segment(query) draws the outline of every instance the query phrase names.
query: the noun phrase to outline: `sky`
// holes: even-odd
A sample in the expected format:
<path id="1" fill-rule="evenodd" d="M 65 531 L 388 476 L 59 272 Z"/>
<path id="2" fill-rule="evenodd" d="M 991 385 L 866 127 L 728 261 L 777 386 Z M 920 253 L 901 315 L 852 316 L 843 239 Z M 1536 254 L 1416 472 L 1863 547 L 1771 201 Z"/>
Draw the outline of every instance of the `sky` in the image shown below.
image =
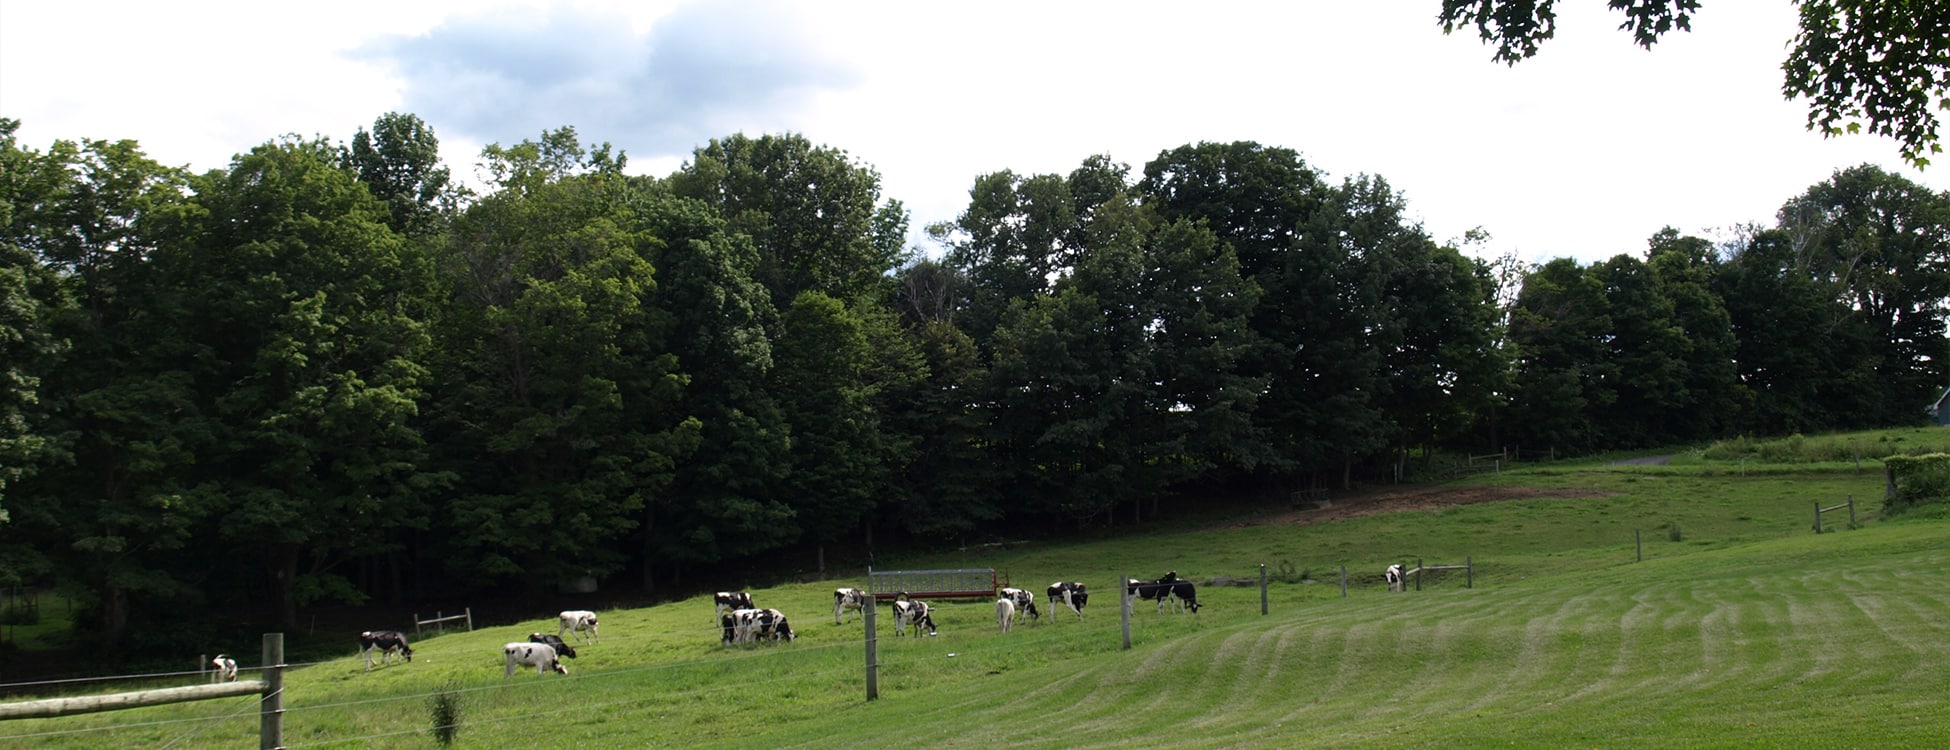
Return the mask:
<path id="1" fill-rule="evenodd" d="M 567 124 L 587 143 L 608 142 L 629 155 L 629 172 L 667 176 L 713 137 L 792 132 L 847 154 L 882 175 L 882 193 L 909 208 L 916 250 L 938 254 L 919 228 L 957 217 L 977 176 L 998 171 L 1064 174 L 1102 153 L 1138 172 L 1162 151 L 1200 142 L 1250 141 L 1294 150 L 1331 180 L 1378 175 L 1403 196 L 1410 215 L 1441 243 L 1479 227 L 1492 237 L 1471 254 L 1595 262 L 1620 254 L 1643 255 L 1648 237 L 1665 227 L 1722 240 L 1744 224 L 1771 224 L 1777 207 L 1841 169 L 1868 162 L 1939 191 L 1950 190 L 1950 163 L 1919 171 L 1902 163 L 1894 140 L 1864 135 L 1825 139 L 1804 129 L 1807 103 L 1782 99 L 1780 66 L 1796 28 L 1792 2 L 1707 1 L 1687 33 L 1675 33 L 1649 51 L 1636 47 L 1599 0 L 1560 2 L 1557 34 L 1534 59 L 1505 67 L 1471 30 L 1442 34 L 1437 0 L 1234 2 L 907 2 L 898 0 L 798 2 L 546 2 L 366 0 L 314 3 L 6 0 L 0 3 L 0 116 L 21 120 L 20 144 L 42 150 L 57 139 L 135 139 L 153 159 L 203 172 L 282 134 L 345 140 L 386 112 L 414 113 L 433 127 L 455 176 L 471 180 L 483 145 L 516 143 Z"/>

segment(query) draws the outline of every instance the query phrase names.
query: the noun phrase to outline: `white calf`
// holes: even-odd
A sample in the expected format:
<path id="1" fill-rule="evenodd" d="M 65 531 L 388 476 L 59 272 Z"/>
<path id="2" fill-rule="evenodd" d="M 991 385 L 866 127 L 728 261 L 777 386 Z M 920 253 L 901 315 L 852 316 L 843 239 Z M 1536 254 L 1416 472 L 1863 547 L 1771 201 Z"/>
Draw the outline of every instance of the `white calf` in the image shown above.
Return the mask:
<path id="1" fill-rule="evenodd" d="M 504 676 L 512 676 L 519 667 L 535 667 L 538 674 L 545 675 L 552 671 L 565 675 L 569 672 L 566 667 L 560 664 L 555 650 L 547 644 L 520 642 L 512 642 L 504 645 L 505 665 Z"/>
<path id="2" fill-rule="evenodd" d="M 598 638 L 598 619 L 596 613 L 589 611 L 564 611 L 560 613 L 560 627 L 557 635 L 564 633 L 570 633 L 579 640 L 584 640 L 583 632 L 587 631 L 587 640 L 593 642 Z"/>
<path id="3" fill-rule="evenodd" d="M 223 654 L 219 654 L 212 661 L 218 681 L 228 682 L 236 680 L 238 668 L 235 661 Z"/>
<path id="4" fill-rule="evenodd" d="M 1010 632 L 1015 619 L 1016 610 L 1014 602 L 1011 598 L 1004 597 L 997 600 L 995 605 L 996 615 L 1001 632 L 1006 633 Z"/>

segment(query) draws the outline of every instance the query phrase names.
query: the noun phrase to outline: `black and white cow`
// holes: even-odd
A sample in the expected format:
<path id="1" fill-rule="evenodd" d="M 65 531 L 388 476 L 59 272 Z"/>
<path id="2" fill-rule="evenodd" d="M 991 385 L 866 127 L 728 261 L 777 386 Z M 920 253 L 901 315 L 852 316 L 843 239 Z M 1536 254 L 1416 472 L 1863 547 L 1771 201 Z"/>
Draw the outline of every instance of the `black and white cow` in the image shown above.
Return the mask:
<path id="1" fill-rule="evenodd" d="M 576 658 L 577 654 L 574 648 L 567 644 L 558 634 L 531 633 L 528 642 L 549 645 L 560 656 L 564 658 Z"/>
<path id="2" fill-rule="evenodd" d="M 726 645 L 747 642 L 749 638 L 750 621 L 756 617 L 757 609 L 737 609 L 720 615 L 720 623 L 722 630 L 721 642 Z"/>
<path id="3" fill-rule="evenodd" d="M 1169 606 L 1175 611 L 1188 610 L 1196 614 L 1201 605 L 1197 602 L 1195 586 L 1191 582 L 1181 579 L 1175 571 L 1170 571 L 1159 579 L 1153 581 L 1127 580 L 1127 592 L 1145 600 L 1155 600 L 1160 614 Z"/>
<path id="4" fill-rule="evenodd" d="M 933 608 L 924 602 L 907 599 L 893 601 L 896 636 L 905 636 L 907 627 L 911 624 L 917 626 L 926 625 L 930 636 L 937 635 L 936 626 L 931 616 Z"/>
<path id="5" fill-rule="evenodd" d="M 753 618 L 749 630 L 749 640 L 769 639 L 775 642 L 781 640 L 792 642 L 796 637 L 785 615 L 777 609 L 759 609 Z"/>
<path id="6" fill-rule="evenodd" d="M 1060 604 L 1069 608 L 1081 619 L 1081 611 L 1087 602 L 1088 597 L 1086 585 L 1078 582 L 1065 582 L 1059 581 L 1050 585 L 1047 591 L 1052 612 L 1056 612 L 1056 607 Z"/>
<path id="7" fill-rule="evenodd" d="M 723 643 L 727 645 L 735 643 L 751 643 L 763 638 L 775 641 L 782 640 L 791 641 L 797 638 L 784 614 L 776 609 L 737 609 L 720 616 Z"/>
<path id="8" fill-rule="evenodd" d="M 598 618 L 596 612 L 584 610 L 572 610 L 559 613 L 560 626 L 557 633 L 558 637 L 565 633 L 570 633 L 579 640 L 585 640 L 583 633 L 587 632 L 586 641 L 593 642 L 598 639 Z"/>
<path id="9" fill-rule="evenodd" d="M 1393 592 L 1405 590 L 1405 574 L 1404 567 L 1400 564 L 1391 564 L 1384 572 L 1384 578 L 1387 584 L 1389 591 Z"/>
<path id="10" fill-rule="evenodd" d="M 223 654 L 219 654 L 211 660 L 216 673 L 215 677 L 218 681 L 227 682 L 234 682 L 237 678 L 238 667 L 235 661 Z"/>
<path id="11" fill-rule="evenodd" d="M 378 651 L 380 664 L 384 666 L 396 655 L 408 663 L 412 660 L 413 652 L 404 635 L 398 631 L 389 630 L 363 631 L 359 636 L 361 654 L 364 658 L 366 671 L 371 671 L 373 664 L 373 654 Z"/>
<path id="12" fill-rule="evenodd" d="M 1018 622 L 1024 622 L 1041 618 L 1036 605 L 1033 593 L 1026 590 L 1010 587 L 1005 587 L 998 592 L 1000 597 L 1011 600 Z"/>
<path id="13" fill-rule="evenodd" d="M 564 675 L 568 674 L 568 669 L 560 663 L 556 651 L 548 644 L 523 642 L 511 642 L 504 645 L 505 663 L 504 676 L 512 676 L 519 667 L 534 667 L 539 675 L 545 675 L 552 671 Z"/>
<path id="14" fill-rule="evenodd" d="M 866 607 L 872 606 L 872 597 L 866 592 L 855 588 L 846 587 L 836 589 L 834 610 L 836 624 L 842 624 L 841 617 L 842 613 L 863 612 Z"/>
<path id="15" fill-rule="evenodd" d="M 717 592 L 714 597 L 716 615 L 720 618 L 726 613 L 738 610 L 755 608 L 751 595 L 747 592 Z"/>

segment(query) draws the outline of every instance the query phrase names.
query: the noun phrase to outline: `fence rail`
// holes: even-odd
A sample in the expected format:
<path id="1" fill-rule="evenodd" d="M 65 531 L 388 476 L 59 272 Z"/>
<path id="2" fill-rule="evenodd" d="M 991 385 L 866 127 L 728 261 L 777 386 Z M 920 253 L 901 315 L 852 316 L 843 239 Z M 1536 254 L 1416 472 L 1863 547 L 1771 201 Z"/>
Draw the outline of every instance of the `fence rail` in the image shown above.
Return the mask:
<path id="1" fill-rule="evenodd" d="M 423 626 L 431 625 L 435 626 L 436 634 L 444 632 L 444 622 L 464 621 L 469 632 L 474 630 L 471 614 L 471 606 L 461 614 L 446 616 L 438 610 L 434 618 L 427 620 L 420 620 L 417 613 L 414 614 L 415 626 L 415 636 L 420 635 Z"/>
<path id="2" fill-rule="evenodd" d="M 869 590 L 876 600 L 895 599 L 903 593 L 912 598 L 994 598 L 1001 587 L 1008 584 L 991 568 L 877 571 L 869 568 Z"/>

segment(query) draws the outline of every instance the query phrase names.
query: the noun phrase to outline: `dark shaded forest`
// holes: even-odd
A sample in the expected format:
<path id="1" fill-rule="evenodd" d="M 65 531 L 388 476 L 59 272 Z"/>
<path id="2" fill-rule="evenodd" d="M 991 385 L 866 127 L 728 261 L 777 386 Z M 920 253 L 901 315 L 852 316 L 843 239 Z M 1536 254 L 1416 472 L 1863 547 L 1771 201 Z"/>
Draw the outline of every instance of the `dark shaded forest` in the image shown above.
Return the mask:
<path id="1" fill-rule="evenodd" d="M 566 128 L 482 152 L 483 187 L 453 182 L 432 130 L 414 115 L 388 114 L 346 140 L 279 138 L 202 175 L 154 162 L 132 141 L 59 141 L 42 150 L 16 143 L 17 123 L 0 119 L 0 539 L 0 584 L 61 588 L 81 603 L 86 637 L 113 653 L 205 612 L 244 611 L 273 627 L 293 627 L 306 607 L 410 602 L 479 593 L 538 596 L 582 577 L 656 594 L 742 561 L 793 558 L 814 570 L 888 544 L 945 546 L 1170 517 L 1207 499 L 1427 477 L 1471 453 L 1578 454 L 1761 435 L 1919 423 L 1950 380 L 1950 198 L 1869 165 L 1788 194 L 1772 226 L 1746 226 L 1720 242 L 1663 230 L 1636 256 L 1531 264 L 1470 254 L 1480 235 L 1439 243 L 1409 218 L 1405 198 L 1378 175 L 1330 179 L 1291 149 L 1251 143 L 1198 143 L 1164 150 L 1141 168 L 1089 156 L 1068 174 L 990 173 L 973 179 L 965 212 L 925 229 L 936 248 L 907 247 L 909 216 L 871 167 L 795 134 L 715 139 L 669 176 L 628 175 L 626 155 Z"/>

